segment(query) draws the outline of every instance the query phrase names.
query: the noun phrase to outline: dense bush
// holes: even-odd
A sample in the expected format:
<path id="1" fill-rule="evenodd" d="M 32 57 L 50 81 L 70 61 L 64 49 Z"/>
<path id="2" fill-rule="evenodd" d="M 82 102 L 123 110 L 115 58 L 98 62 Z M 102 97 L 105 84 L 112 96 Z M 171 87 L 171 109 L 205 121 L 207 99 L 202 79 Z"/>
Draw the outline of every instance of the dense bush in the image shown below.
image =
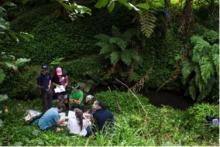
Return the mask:
<path id="1" fill-rule="evenodd" d="M 4 87 L 2 87 L 1 92 L 6 93 L 8 94 L 10 98 L 18 98 L 23 99 L 34 98 L 39 95 L 37 88 L 36 79 L 40 72 L 40 66 L 29 66 L 21 68 L 19 71 L 18 71 L 14 73 L 10 72 L 7 72 L 8 76 L 6 78 L 3 83 Z M 10 87 L 10 90 L 7 89 Z"/>

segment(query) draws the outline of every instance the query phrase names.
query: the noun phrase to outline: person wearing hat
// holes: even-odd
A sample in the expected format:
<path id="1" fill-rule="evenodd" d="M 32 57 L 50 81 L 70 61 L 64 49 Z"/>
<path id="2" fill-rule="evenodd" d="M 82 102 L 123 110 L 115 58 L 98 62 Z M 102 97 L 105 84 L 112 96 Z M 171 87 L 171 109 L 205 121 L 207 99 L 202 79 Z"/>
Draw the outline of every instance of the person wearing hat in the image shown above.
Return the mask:
<path id="1" fill-rule="evenodd" d="M 37 83 L 39 88 L 40 88 L 42 101 L 43 112 L 46 112 L 50 107 L 51 109 L 52 102 L 50 88 L 51 90 L 51 76 L 49 70 L 49 68 L 47 64 L 43 64 L 45 65 L 42 65 L 41 72 L 37 79 Z"/>
<path id="2" fill-rule="evenodd" d="M 64 72 L 61 67 L 57 67 L 55 71 L 55 73 L 52 79 L 52 84 L 57 88 L 58 86 L 61 90 L 61 88 L 64 90 L 57 92 L 55 90 L 55 99 L 60 98 L 64 98 L 59 100 L 63 101 L 65 100 L 63 99 L 67 99 L 67 96 L 66 89 L 69 83 L 69 80 L 67 74 L 64 74 Z"/>
<path id="3" fill-rule="evenodd" d="M 77 108 L 81 108 L 81 110 L 84 104 L 83 103 L 84 95 L 83 91 L 82 91 L 80 86 L 78 84 L 76 87 L 72 88 L 72 91 L 69 97 L 69 104 L 70 104 L 72 109 Z"/>

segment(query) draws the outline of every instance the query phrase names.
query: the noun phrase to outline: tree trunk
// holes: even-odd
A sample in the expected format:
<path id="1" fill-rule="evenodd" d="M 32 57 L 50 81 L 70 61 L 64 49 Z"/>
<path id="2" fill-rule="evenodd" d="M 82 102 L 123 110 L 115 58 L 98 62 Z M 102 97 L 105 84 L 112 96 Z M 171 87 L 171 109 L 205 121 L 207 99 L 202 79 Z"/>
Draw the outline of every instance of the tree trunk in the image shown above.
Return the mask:
<path id="1" fill-rule="evenodd" d="M 169 27 L 171 19 L 170 8 L 170 0 L 164 0 L 164 4 L 165 4 L 164 8 L 165 18 L 166 28 Z"/>
<path id="2" fill-rule="evenodd" d="M 182 35 L 186 34 L 186 32 L 187 34 L 189 30 L 192 22 L 192 8 L 193 0 L 186 0 L 185 3 L 185 4 L 183 12 L 181 24 L 178 30 L 178 32 Z"/>

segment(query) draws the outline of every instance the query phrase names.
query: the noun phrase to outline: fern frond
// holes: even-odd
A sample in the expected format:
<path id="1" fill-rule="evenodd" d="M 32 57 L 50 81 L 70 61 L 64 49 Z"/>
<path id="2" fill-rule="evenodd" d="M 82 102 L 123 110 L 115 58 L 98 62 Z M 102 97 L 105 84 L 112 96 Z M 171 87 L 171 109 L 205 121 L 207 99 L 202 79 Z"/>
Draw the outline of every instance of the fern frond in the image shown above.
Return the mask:
<path id="1" fill-rule="evenodd" d="M 152 13 L 148 12 L 143 12 L 145 13 L 141 13 L 139 19 L 139 21 L 141 26 L 141 30 L 144 35 L 148 38 L 149 38 L 154 31 L 155 26 L 156 18 Z"/>

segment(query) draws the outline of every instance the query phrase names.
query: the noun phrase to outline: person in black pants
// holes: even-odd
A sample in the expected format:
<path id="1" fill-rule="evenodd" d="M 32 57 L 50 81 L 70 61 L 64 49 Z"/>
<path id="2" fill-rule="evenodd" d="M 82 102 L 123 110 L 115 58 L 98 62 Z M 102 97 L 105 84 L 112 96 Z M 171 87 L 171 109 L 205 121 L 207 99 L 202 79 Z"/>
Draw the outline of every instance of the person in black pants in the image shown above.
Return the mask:
<path id="1" fill-rule="evenodd" d="M 37 77 L 37 82 L 39 89 L 40 87 L 41 92 L 42 104 L 43 108 L 43 112 L 45 112 L 49 109 L 50 109 L 52 104 L 51 87 L 51 76 L 50 74 L 48 65 L 44 64 L 43 66 L 42 64 L 42 69 L 40 74 L 38 78 Z"/>

